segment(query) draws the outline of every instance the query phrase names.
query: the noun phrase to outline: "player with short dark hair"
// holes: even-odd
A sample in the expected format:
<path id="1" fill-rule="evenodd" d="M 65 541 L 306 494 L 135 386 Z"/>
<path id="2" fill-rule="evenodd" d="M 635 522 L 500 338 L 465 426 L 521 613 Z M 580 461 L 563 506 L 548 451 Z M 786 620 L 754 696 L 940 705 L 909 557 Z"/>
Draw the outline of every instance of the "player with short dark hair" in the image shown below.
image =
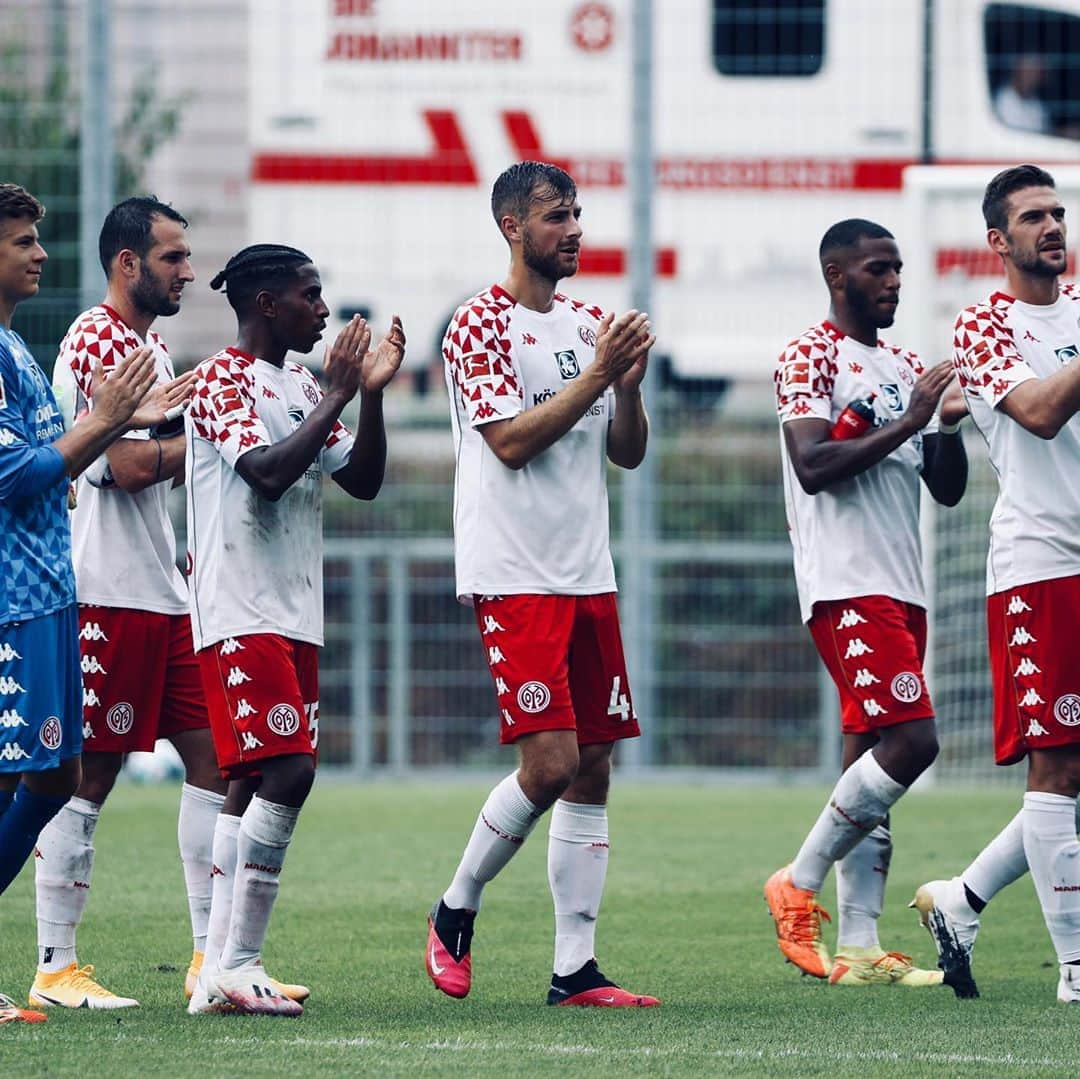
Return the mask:
<path id="1" fill-rule="evenodd" d="M 521 767 L 490 792 L 451 884 L 430 913 L 426 967 L 437 988 L 454 997 L 465 997 L 471 985 L 471 937 L 483 889 L 517 852 L 541 815 L 551 808 L 548 869 L 556 920 L 555 959 L 547 1003 L 622 1007 L 656 1005 L 657 999 L 623 991 L 599 972 L 593 940 L 608 860 L 607 798 L 612 747 L 617 740 L 638 735 L 620 636 L 608 528 L 605 460 L 632 469 L 644 458 L 649 427 L 640 389 L 653 339 L 647 315 L 632 310 L 617 319 L 556 292 L 557 282 L 577 272 L 581 235 L 575 183 L 563 170 L 546 163 L 522 162 L 506 170 L 495 182 L 491 207 L 512 255 L 508 277 L 460 306 L 442 343 L 457 458 L 454 517 L 457 594 L 474 608 L 501 710 L 501 742 L 517 745 Z"/>
<path id="2" fill-rule="evenodd" d="M 39 960 L 30 1000 L 43 1006 L 118 1008 L 136 1006 L 138 1001 L 109 992 L 78 962 L 75 937 L 89 897 L 95 852 L 93 841 L 100 814 L 128 753 L 152 751 L 159 736 L 172 742 L 184 763 L 185 778 L 180 801 L 178 837 L 192 923 L 193 957 L 187 980 L 192 984 L 204 949 L 210 902 L 211 850 L 215 819 L 224 799 L 225 784 L 218 773 L 198 669 L 192 647 L 186 583 L 175 563 L 176 540 L 168 508 L 168 490 L 183 479 L 186 444 L 181 417 L 155 428 L 131 432 L 111 446 L 100 462 L 79 480 L 72 529 L 83 675 L 83 775 L 77 792 L 40 836 L 35 864 Z M 137 348 L 151 349 L 159 382 L 176 376 L 165 343 L 152 326 L 157 318 L 177 313 L 185 287 L 194 281 L 183 215 L 150 195 L 121 201 L 105 216 L 98 247 L 108 282 L 104 300 L 76 317 L 61 344 L 54 372 L 54 390 L 73 416 L 92 411 L 92 369 L 100 362 L 106 379 Z"/>
<path id="3" fill-rule="evenodd" d="M 838 985 L 900 984 L 919 988 L 942 983 L 942 972 L 916 969 L 908 956 L 882 950 L 877 929 L 892 850 L 889 810 L 938 755 L 934 713 L 922 671 L 926 642 L 926 604 L 919 536 L 920 477 L 936 500 L 950 507 L 960 500 L 966 485 L 967 461 L 960 436 L 940 431 L 935 409 L 953 374 L 948 360 L 925 372 L 916 355 L 880 341 L 877 331 L 892 325 L 899 300 L 901 259 L 893 234 L 874 222 L 852 218 L 833 225 L 822 238 L 818 256 L 831 301 L 828 318 L 797 337 L 781 354 L 775 375 L 786 505 L 802 617 L 840 694 L 844 773 L 792 864 L 775 872 L 764 887 L 782 954 L 803 971 Z M 818 893 L 835 863 L 840 920 L 835 961 L 822 940 Z M 846 425 L 857 408 L 864 431 Z"/>
<path id="4" fill-rule="evenodd" d="M 1080 685 L 1076 673 L 1076 644 L 1080 630 L 1080 289 L 1059 281 L 1067 266 L 1065 211 L 1049 172 L 1027 163 L 1001 171 L 988 183 L 983 203 L 988 245 L 1002 259 L 1007 289 L 961 311 L 956 320 L 953 359 L 973 423 L 986 440 L 1000 489 L 991 519 L 987 574 L 988 641 L 994 692 L 994 745 L 997 764 L 1010 765 L 1027 758 L 1027 789 L 1020 812 L 959 877 L 923 884 L 913 902 L 937 943 L 940 965 L 965 977 L 975 992 L 969 965 L 980 913 L 991 897 L 1029 868 L 1059 963 L 1058 1001 L 1080 1004 L 1080 840 L 1076 837 L 1080 786 Z"/>
<path id="5" fill-rule="evenodd" d="M 382 484 L 387 454 L 381 394 L 402 363 L 406 339 L 399 318 L 371 352 L 371 330 L 356 316 L 339 334 L 324 361 L 325 395 L 307 368 L 286 359 L 288 352 L 311 353 L 329 318 L 318 271 L 308 255 L 285 245 L 258 244 L 238 252 L 210 284 L 224 288 L 239 322 L 237 342 L 199 365 L 194 399 L 186 421 L 189 443 L 187 475 L 189 557 L 192 583 L 191 621 L 220 769 L 231 782 L 214 838 L 214 887 L 206 956 L 188 1011 L 196 1015 L 229 1007 L 247 1013 L 300 1015 L 301 1005 L 267 977 L 260 958 L 286 850 L 314 778 L 318 728 L 318 649 L 323 643 L 321 482 L 325 471 L 353 498 L 374 500 Z M 359 391 L 362 398 L 356 439 L 340 421 L 340 413 Z"/>
<path id="6" fill-rule="evenodd" d="M 100 363 L 94 369 L 95 411 L 86 421 L 65 432 L 59 408 L 46 377 L 10 324 L 17 305 L 37 294 L 47 255 L 39 240 L 37 224 L 46 211 L 40 202 L 18 185 L 0 183 L 0 545 L 4 551 L 0 563 L 0 893 L 6 890 L 32 851 L 40 833 L 79 785 L 82 742 L 81 683 L 76 602 L 67 501 L 70 481 L 127 430 L 163 421 L 165 410 L 183 401 L 184 387 L 163 387 L 148 398 L 155 377 L 150 350 L 138 350 L 105 382 Z M 6 1002 L 0 1008 L 0 1020 L 43 1018 L 40 1012 L 13 1014 Z"/>

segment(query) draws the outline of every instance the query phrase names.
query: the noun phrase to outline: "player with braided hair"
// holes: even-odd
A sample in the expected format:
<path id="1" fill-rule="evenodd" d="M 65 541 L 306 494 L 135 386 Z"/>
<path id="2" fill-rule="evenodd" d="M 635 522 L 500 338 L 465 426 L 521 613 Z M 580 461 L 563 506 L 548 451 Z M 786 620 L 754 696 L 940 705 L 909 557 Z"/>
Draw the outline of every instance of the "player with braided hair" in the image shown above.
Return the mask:
<path id="1" fill-rule="evenodd" d="M 381 394 L 402 363 L 406 336 L 396 315 L 386 336 L 370 352 L 371 332 L 363 318 L 351 319 L 328 350 L 324 365 L 325 395 L 306 367 L 286 359 L 287 352 L 311 353 L 329 317 L 317 268 L 303 251 L 281 245 L 258 244 L 239 251 L 210 284 L 224 291 L 239 320 L 237 343 L 198 365 L 194 400 L 187 418 L 189 555 L 192 572 L 192 626 L 220 769 L 231 782 L 214 837 L 214 888 L 205 961 L 188 1011 L 194 1014 L 226 1009 L 277 1015 L 300 1015 L 301 1005 L 281 993 L 262 969 L 261 954 L 286 850 L 314 778 L 318 728 L 317 650 L 323 643 L 321 481 L 325 471 L 353 498 L 372 500 L 381 488 L 387 453 Z M 362 397 L 356 438 L 340 422 L 341 411 L 358 393 Z"/>

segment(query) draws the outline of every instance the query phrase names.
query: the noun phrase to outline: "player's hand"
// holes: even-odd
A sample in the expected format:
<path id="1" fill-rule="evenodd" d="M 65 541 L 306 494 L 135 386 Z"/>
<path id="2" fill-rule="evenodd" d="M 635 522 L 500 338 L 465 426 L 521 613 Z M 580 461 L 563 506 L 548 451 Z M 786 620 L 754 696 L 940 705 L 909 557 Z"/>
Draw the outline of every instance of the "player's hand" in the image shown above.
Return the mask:
<path id="1" fill-rule="evenodd" d="M 655 337 L 652 333 L 647 313 L 632 310 L 616 318 L 610 313 L 606 314 L 600 322 L 595 351 L 595 363 L 609 384 L 631 369 L 640 359 L 644 357 L 655 342 Z"/>
<path id="2" fill-rule="evenodd" d="M 399 316 L 394 315 L 390 329 L 376 347 L 365 355 L 362 368 L 361 381 L 364 391 L 370 393 L 381 391 L 395 376 L 404 359 L 406 342 L 403 326 Z"/>
<path id="3" fill-rule="evenodd" d="M 635 392 L 639 390 L 647 370 L 649 355 L 647 349 L 628 369 L 616 378 L 613 384 L 616 390 L 622 392 Z"/>
<path id="4" fill-rule="evenodd" d="M 905 415 L 906 420 L 914 430 L 921 430 L 930 420 L 936 410 L 939 400 L 955 374 L 951 360 L 945 360 L 926 371 L 916 380 Z"/>
<path id="5" fill-rule="evenodd" d="M 168 382 L 155 385 L 142 401 L 129 421 L 128 426 L 133 429 L 139 428 L 162 427 L 159 437 L 169 437 L 180 433 L 183 428 L 182 413 L 190 401 L 194 391 L 196 376 L 195 371 L 190 371 Z M 178 429 L 168 431 L 168 425 L 178 420 L 180 424 Z"/>
<path id="6" fill-rule="evenodd" d="M 343 328 L 328 351 L 324 363 L 324 375 L 328 394 L 341 394 L 347 402 L 354 397 L 360 388 L 362 367 L 371 339 L 371 331 L 363 317 L 356 315 Z"/>
<path id="7" fill-rule="evenodd" d="M 941 423 L 945 425 L 954 425 L 958 423 L 969 414 L 969 409 L 958 379 L 954 379 L 948 386 L 941 399 L 939 414 Z"/>
<path id="8" fill-rule="evenodd" d="M 99 360 L 92 371 L 91 396 L 93 407 L 92 415 L 110 431 L 130 426 L 129 421 L 156 381 L 155 360 L 153 350 L 148 346 L 141 346 L 133 351 L 107 375 Z"/>

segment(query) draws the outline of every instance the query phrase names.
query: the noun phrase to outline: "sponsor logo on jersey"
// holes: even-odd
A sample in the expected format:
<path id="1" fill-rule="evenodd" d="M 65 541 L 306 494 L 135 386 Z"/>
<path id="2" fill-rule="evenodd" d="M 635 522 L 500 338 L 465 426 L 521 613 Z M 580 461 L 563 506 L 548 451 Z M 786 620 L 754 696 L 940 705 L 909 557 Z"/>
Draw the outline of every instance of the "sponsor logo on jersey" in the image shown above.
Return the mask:
<path id="1" fill-rule="evenodd" d="M 299 729 L 300 719 L 298 711 L 291 704 L 283 703 L 277 705 L 270 709 L 267 715 L 267 724 L 271 731 L 279 736 L 286 737 L 293 735 Z"/>
<path id="2" fill-rule="evenodd" d="M 79 638 L 84 641 L 108 641 L 108 637 L 101 628 L 99 623 L 95 622 L 88 622 L 80 631 Z"/>
<path id="3" fill-rule="evenodd" d="M 243 683 L 253 681 L 247 673 L 237 666 L 233 666 L 230 670 L 227 679 L 227 685 L 230 687 L 235 687 Z"/>
<path id="4" fill-rule="evenodd" d="M 498 646 L 490 646 L 488 649 L 488 658 L 489 666 L 493 666 L 498 663 L 505 661 L 506 658 Z"/>
<path id="5" fill-rule="evenodd" d="M 30 754 L 25 751 L 21 746 L 15 743 L 6 743 L 0 750 L 0 760 L 13 761 L 17 761 L 29 758 Z"/>
<path id="6" fill-rule="evenodd" d="M 880 683 L 880 679 L 866 668 L 860 668 L 857 672 L 853 681 L 853 685 L 858 688 L 865 687 L 874 684 Z"/>
<path id="7" fill-rule="evenodd" d="M 83 704 L 84 708 L 97 706 L 101 704 L 100 698 L 93 689 L 84 687 L 83 694 Z"/>
<path id="8" fill-rule="evenodd" d="M 550 691 L 544 683 L 537 681 L 530 681 L 523 684 L 517 692 L 517 702 L 522 711 L 532 714 L 536 714 L 545 710 L 550 703 L 551 697 Z"/>
<path id="9" fill-rule="evenodd" d="M 1022 644 L 1037 643 L 1037 638 L 1033 637 L 1024 627 L 1017 627 L 1014 631 L 1013 635 L 1010 641 L 1010 645 L 1014 647 Z"/>
<path id="10" fill-rule="evenodd" d="M 1049 734 L 1048 730 L 1041 725 L 1036 718 L 1031 718 L 1028 726 L 1025 732 L 1025 737 L 1030 737 L 1043 736 Z"/>
<path id="11" fill-rule="evenodd" d="M 242 732 L 242 750 L 250 751 L 263 747 L 263 743 L 249 731 Z"/>
<path id="12" fill-rule="evenodd" d="M 237 711 L 235 719 L 242 719 L 255 714 L 257 710 L 253 708 L 245 698 L 241 698 L 238 704 Z"/>
<path id="13" fill-rule="evenodd" d="M 859 624 L 866 624 L 867 620 L 859 614 L 854 609 L 848 608 L 843 611 L 840 619 L 836 627 L 838 630 L 850 628 Z"/>
<path id="14" fill-rule="evenodd" d="M 20 726 L 28 726 L 27 722 L 16 709 L 12 708 L 0 712 L 0 727 L 11 729 Z"/>
<path id="15" fill-rule="evenodd" d="M 0 446 L 8 447 L 17 441 L 18 437 L 14 432 L 7 428 L 0 428 Z"/>
<path id="16" fill-rule="evenodd" d="M 869 698 L 863 702 L 863 708 L 865 713 L 869 716 L 873 717 L 888 714 L 888 710 L 883 707 L 873 698 Z"/>
<path id="17" fill-rule="evenodd" d="M 1033 609 L 1024 601 L 1020 595 L 1016 594 L 1011 597 L 1007 609 L 1007 613 L 1011 615 L 1016 615 L 1027 612 L 1029 612 Z"/>
<path id="18" fill-rule="evenodd" d="M 1056 701 L 1053 709 L 1055 719 L 1064 726 L 1071 727 L 1080 726 L 1080 696 L 1070 693 L 1062 696 Z"/>
<path id="19" fill-rule="evenodd" d="M 1014 672 L 1014 676 L 1028 676 L 1041 673 L 1041 668 L 1036 665 L 1029 657 L 1023 657 Z"/>
<path id="20" fill-rule="evenodd" d="M 463 357 L 465 384 L 471 385 L 477 382 L 491 379 L 493 374 L 490 356 L 486 353 L 477 353 Z"/>
<path id="21" fill-rule="evenodd" d="M 584 344 L 591 348 L 595 348 L 597 338 L 595 332 L 590 326 L 578 325 L 578 335 Z"/>
<path id="22" fill-rule="evenodd" d="M 0 645 L 0 661 L 9 662 L 16 660 L 22 659 L 21 654 L 16 651 L 10 643 L 6 642 Z"/>
<path id="23" fill-rule="evenodd" d="M 571 380 L 578 377 L 580 373 L 580 366 L 575 353 L 573 350 L 563 350 L 555 353 L 555 358 L 558 365 L 561 377 L 565 380 Z"/>
<path id="24" fill-rule="evenodd" d="M 894 383 L 880 383 L 880 387 L 884 401 L 891 411 L 899 413 L 903 411 L 903 402 L 898 385 Z"/>
<path id="25" fill-rule="evenodd" d="M 1071 344 L 1054 350 L 1055 355 L 1063 365 L 1067 364 L 1080 355 L 1080 347 L 1074 344 Z"/>
<path id="26" fill-rule="evenodd" d="M 107 674 L 107 670 L 100 663 L 96 656 L 87 655 L 83 655 L 80 665 L 83 674 Z"/>
<path id="27" fill-rule="evenodd" d="M 134 710 L 131 702 L 119 702 L 109 709 L 106 718 L 106 722 L 110 730 L 117 735 L 125 735 L 131 730 L 134 720 Z"/>
<path id="28" fill-rule="evenodd" d="M 912 672 L 903 672 L 896 675 L 891 682 L 891 691 L 894 698 L 905 703 L 912 703 L 918 700 L 922 694 L 922 685 L 918 676 Z"/>
<path id="29" fill-rule="evenodd" d="M 11 695 L 25 692 L 25 688 L 15 679 L 9 676 L 0 676 L 0 693 Z"/>
<path id="30" fill-rule="evenodd" d="M 544 390 L 533 394 L 533 406 L 537 405 L 554 397 L 556 393 L 556 391 L 550 388 L 545 388 Z"/>
<path id="31" fill-rule="evenodd" d="M 867 654 L 873 654 L 874 650 L 869 646 L 860 638 L 856 637 L 849 642 L 844 656 L 845 660 Z"/>
<path id="32" fill-rule="evenodd" d="M 62 726 L 57 716 L 50 716 L 44 721 L 39 732 L 39 739 L 44 747 L 54 751 L 59 748 L 62 742 Z"/>
<path id="33" fill-rule="evenodd" d="M 244 646 L 240 644 L 238 640 L 234 638 L 227 638 L 219 645 L 219 654 L 223 656 L 229 656 L 239 650 L 244 650 Z"/>

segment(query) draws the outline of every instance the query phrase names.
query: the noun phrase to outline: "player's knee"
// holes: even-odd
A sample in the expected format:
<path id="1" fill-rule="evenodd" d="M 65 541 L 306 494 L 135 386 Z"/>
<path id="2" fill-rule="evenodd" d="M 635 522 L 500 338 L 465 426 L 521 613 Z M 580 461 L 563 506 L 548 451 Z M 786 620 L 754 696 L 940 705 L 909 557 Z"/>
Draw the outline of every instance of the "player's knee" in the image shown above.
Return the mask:
<path id="1" fill-rule="evenodd" d="M 310 792 L 315 778 L 315 765 L 313 756 L 305 754 L 297 754 L 265 762 L 263 769 L 263 778 L 258 790 L 259 797 L 271 802 L 297 807 L 301 806 Z"/>
<path id="2" fill-rule="evenodd" d="M 92 753 L 83 755 L 81 779 L 77 783 L 77 796 L 100 805 L 104 803 L 114 786 L 122 766 L 123 758 L 121 754 L 101 754 Z"/>

